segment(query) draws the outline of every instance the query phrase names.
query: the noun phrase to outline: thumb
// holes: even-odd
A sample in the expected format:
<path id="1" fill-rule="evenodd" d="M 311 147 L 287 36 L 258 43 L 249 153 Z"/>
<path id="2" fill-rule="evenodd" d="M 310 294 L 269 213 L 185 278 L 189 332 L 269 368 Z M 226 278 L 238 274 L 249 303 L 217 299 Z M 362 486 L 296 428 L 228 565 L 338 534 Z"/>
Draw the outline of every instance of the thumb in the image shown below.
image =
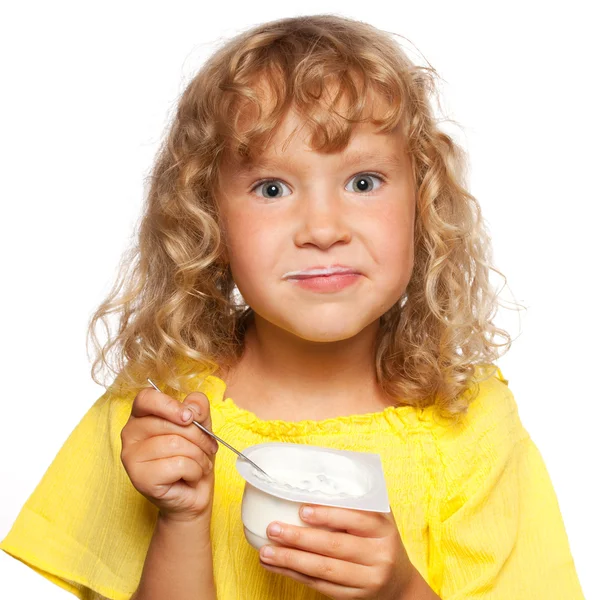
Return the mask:
<path id="1" fill-rule="evenodd" d="M 193 412 L 194 420 L 201 424 L 209 430 L 212 431 L 212 424 L 211 420 L 209 398 L 202 392 L 193 392 L 186 396 L 183 405 L 190 409 Z"/>

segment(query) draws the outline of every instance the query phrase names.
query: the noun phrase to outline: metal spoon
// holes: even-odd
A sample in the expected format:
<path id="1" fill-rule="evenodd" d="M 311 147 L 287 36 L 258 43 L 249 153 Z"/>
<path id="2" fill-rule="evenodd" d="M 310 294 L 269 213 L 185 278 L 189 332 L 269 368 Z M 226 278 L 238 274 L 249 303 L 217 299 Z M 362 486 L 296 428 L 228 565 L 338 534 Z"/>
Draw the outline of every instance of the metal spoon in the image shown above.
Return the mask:
<path id="1" fill-rule="evenodd" d="M 248 462 L 262 473 L 271 480 L 273 480 L 264 470 L 243 454 L 199 423 L 193 419 L 193 423 L 203 431 L 227 447 L 234 452 L 240 457 Z M 148 381 L 156 390 L 160 392 L 157 386 L 148 378 Z"/>

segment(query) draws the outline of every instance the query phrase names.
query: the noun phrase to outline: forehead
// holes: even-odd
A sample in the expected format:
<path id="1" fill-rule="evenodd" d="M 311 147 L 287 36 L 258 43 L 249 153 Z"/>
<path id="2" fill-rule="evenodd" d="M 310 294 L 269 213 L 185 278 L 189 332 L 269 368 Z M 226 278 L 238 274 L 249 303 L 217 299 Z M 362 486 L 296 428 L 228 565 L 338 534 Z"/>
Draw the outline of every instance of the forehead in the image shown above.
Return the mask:
<path id="1" fill-rule="evenodd" d="M 314 125 L 290 109 L 279 126 L 259 151 L 250 153 L 248 159 L 241 159 L 237 156 L 233 157 L 232 164 L 234 177 L 245 177 L 251 175 L 255 170 L 283 166 L 289 163 L 307 162 L 316 159 L 314 139 Z M 347 165 L 367 161 L 387 167 L 401 167 L 405 148 L 404 138 L 400 126 L 393 131 L 381 132 L 372 122 L 354 123 L 348 136 L 347 143 L 338 148 L 321 152 L 333 157 L 339 165 Z"/>

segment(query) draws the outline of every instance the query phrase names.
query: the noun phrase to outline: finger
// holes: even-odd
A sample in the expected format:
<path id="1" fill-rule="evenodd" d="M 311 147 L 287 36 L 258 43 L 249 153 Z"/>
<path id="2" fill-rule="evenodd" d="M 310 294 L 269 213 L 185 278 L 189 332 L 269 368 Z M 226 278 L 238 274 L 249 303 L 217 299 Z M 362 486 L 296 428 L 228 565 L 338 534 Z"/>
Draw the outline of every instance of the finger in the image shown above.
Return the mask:
<path id="1" fill-rule="evenodd" d="M 187 395 L 183 402 L 183 406 L 191 409 L 194 414 L 194 419 L 210 431 L 212 430 L 212 426 L 209 399 L 203 392 L 192 392 L 191 394 Z M 218 442 L 211 436 L 209 436 L 216 447 L 218 447 Z"/>
<path id="2" fill-rule="evenodd" d="M 137 457 L 137 462 L 147 462 L 165 458 L 171 458 L 177 456 L 184 456 L 193 460 L 199 464 L 205 472 L 209 472 L 212 466 L 212 462 L 204 451 L 195 444 L 183 437 L 175 435 L 165 435 L 161 436 L 156 436 L 148 439 L 142 444 L 141 455 Z"/>
<path id="3" fill-rule="evenodd" d="M 260 565 L 267 570 L 273 572 L 287 576 L 299 582 L 304 583 L 312 587 L 317 581 L 320 581 L 292 570 L 275 566 L 270 564 L 263 563 L 260 559 Z"/>
<path id="4" fill-rule="evenodd" d="M 189 426 L 181 426 L 159 417 L 153 416 L 147 416 L 140 419 L 135 419 L 128 422 L 121 434 L 122 439 L 126 438 L 126 441 L 130 444 L 141 441 L 145 441 L 149 438 L 164 435 L 177 435 L 185 438 L 195 444 L 210 456 L 214 455 L 218 448 L 217 443 L 207 434 L 193 424 Z"/>
<path id="5" fill-rule="evenodd" d="M 196 420 L 209 429 L 211 428 L 210 406 L 208 397 L 202 392 L 192 392 L 186 396 L 182 403 L 183 406 L 190 406 L 196 410 L 194 412 Z"/>
<path id="6" fill-rule="evenodd" d="M 292 548 L 280 546 L 263 546 L 260 551 L 260 558 L 264 563 L 279 567 L 290 569 L 311 577 L 350 587 L 360 587 L 365 581 L 371 571 L 368 567 Z M 265 554 L 269 549 L 273 553 L 269 556 Z"/>
<path id="7" fill-rule="evenodd" d="M 136 464 L 135 468 L 139 481 L 151 481 L 151 489 L 145 490 L 151 496 L 158 498 L 160 493 L 166 493 L 172 484 L 180 480 L 195 484 L 204 477 L 204 472 L 201 466 L 193 460 L 182 456 L 160 459 Z"/>
<path id="8" fill-rule="evenodd" d="M 148 416 L 156 416 L 169 421 L 181 425 L 185 425 L 193 420 L 193 414 L 184 415 L 187 407 L 183 406 L 181 402 L 169 396 L 150 387 L 141 389 L 136 396 L 132 405 L 130 417 L 138 418 Z"/>
<path id="9" fill-rule="evenodd" d="M 300 527 L 277 522 L 272 522 L 267 530 L 267 535 L 270 540 L 283 546 L 288 546 L 357 564 L 370 566 L 376 563 L 375 551 L 377 550 L 375 542 L 368 538 L 354 536 L 348 533 L 327 531 L 313 527 Z M 272 528 L 276 524 L 279 528 L 279 533 L 274 533 Z"/>
<path id="10" fill-rule="evenodd" d="M 331 583 L 323 580 L 310 577 L 289 569 L 273 566 L 260 561 L 260 565 L 268 571 L 289 577 L 297 581 L 307 585 L 313 589 L 331 598 L 356 598 L 360 597 L 360 588 L 347 587 Z"/>
<path id="11" fill-rule="evenodd" d="M 330 506 L 310 505 L 305 505 L 300 510 L 300 517 L 304 522 L 313 526 L 325 526 L 334 529 L 344 531 L 356 536 L 378 538 L 385 537 L 385 525 L 392 522 L 388 514 Z M 309 508 L 313 510 L 308 516 L 303 513 L 304 508 Z"/>

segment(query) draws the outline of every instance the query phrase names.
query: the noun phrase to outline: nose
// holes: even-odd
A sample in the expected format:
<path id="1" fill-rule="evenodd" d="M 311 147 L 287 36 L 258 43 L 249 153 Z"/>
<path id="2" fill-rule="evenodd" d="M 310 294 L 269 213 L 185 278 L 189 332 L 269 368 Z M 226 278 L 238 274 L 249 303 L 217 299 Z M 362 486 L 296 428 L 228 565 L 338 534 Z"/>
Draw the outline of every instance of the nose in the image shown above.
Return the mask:
<path id="1" fill-rule="evenodd" d="M 348 243 L 351 239 L 352 233 L 349 225 L 345 206 L 338 193 L 325 191 L 318 189 L 311 192 L 299 203 L 297 219 L 298 227 L 294 241 L 299 246 L 311 244 L 325 250 L 337 242 Z"/>

